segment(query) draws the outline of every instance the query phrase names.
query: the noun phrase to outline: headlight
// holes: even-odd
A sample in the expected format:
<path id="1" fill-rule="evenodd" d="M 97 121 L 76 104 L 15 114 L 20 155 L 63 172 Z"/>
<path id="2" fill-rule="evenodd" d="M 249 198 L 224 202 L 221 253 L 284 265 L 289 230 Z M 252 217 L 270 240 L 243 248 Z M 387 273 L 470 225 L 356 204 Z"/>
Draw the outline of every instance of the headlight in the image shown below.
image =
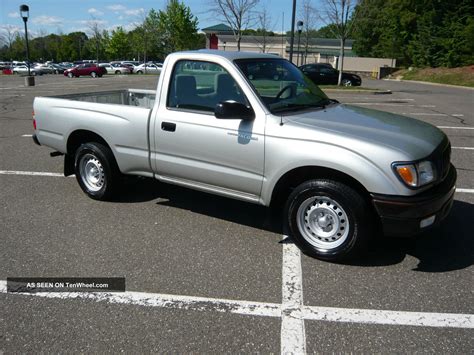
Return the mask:
<path id="1" fill-rule="evenodd" d="M 434 166 L 432 162 L 427 160 L 416 163 L 397 163 L 393 165 L 393 167 L 397 175 L 407 186 L 417 188 L 426 185 L 436 180 L 436 171 Z"/>

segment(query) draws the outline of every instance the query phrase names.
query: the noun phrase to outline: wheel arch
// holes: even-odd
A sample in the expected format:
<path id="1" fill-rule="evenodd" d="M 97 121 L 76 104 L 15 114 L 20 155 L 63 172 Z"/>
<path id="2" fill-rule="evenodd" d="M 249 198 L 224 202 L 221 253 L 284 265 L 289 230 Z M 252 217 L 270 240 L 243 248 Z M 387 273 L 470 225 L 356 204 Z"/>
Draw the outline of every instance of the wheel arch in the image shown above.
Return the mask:
<path id="1" fill-rule="evenodd" d="M 319 166 L 301 166 L 293 169 L 287 172 L 279 178 L 272 191 L 270 203 L 270 206 L 275 207 L 282 207 L 294 188 L 306 181 L 314 179 L 328 179 L 337 181 L 347 185 L 355 190 L 370 204 L 371 199 L 369 191 L 356 179 L 346 173 L 330 168 Z"/>
<path id="2" fill-rule="evenodd" d="M 74 174 L 74 159 L 75 153 L 81 144 L 92 142 L 99 143 L 105 146 L 110 149 L 113 155 L 114 155 L 113 151 L 111 147 L 103 137 L 96 133 L 88 130 L 79 129 L 72 132 L 69 136 L 67 142 L 66 148 L 66 152 L 64 164 L 64 175 L 66 176 Z"/>

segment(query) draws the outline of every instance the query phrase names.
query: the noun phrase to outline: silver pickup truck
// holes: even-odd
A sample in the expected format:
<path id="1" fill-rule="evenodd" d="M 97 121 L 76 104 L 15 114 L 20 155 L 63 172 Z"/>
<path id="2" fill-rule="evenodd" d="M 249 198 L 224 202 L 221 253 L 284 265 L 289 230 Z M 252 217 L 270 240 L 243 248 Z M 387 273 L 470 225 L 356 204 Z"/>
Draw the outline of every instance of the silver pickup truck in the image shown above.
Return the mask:
<path id="1" fill-rule="evenodd" d="M 75 175 L 82 190 L 92 198 L 102 200 L 109 199 L 120 190 L 120 177 L 124 174 L 146 176 L 166 182 L 267 206 L 284 206 L 284 224 L 295 243 L 307 254 L 326 260 L 338 260 L 352 256 L 361 251 L 375 231 L 383 230 L 384 234 L 404 236 L 416 234 L 442 221 L 450 211 L 455 190 L 456 170 L 450 162 L 450 144 L 445 134 L 432 125 L 398 115 L 342 104 L 330 99 L 293 64 L 273 55 L 239 52 L 203 51 L 176 52 L 167 57 L 156 90 L 126 90 L 34 98 L 34 142 L 52 148 L 64 156 L 64 175 Z"/>

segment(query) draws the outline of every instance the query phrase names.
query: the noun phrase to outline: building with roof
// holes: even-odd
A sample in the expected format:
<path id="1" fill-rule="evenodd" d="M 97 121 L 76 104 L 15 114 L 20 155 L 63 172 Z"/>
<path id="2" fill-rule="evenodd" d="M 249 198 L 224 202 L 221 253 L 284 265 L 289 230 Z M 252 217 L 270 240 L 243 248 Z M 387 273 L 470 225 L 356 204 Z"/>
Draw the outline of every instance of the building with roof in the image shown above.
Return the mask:
<path id="1" fill-rule="evenodd" d="M 302 36 L 300 42 L 299 48 L 297 36 L 295 36 L 293 51 L 293 62 L 298 65 L 313 63 L 330 63 L 333 67 L 338 68 L 339 66 L 338 60 L 340 52 L 340 39 L 318 38 L 309 38 L 307 42 Z M 262 52 L 274 54 L 289 60 L 290 44 L 290 37 L 278 35 L 274 36 L 263 36 L 245 35 L 241 38 L 240 51 L 257 52 Z M 357 57 L 352 48 L 354 41 L 351 39 L 347 39 L 345 45 L 345 49 L 344 70 L 365 73 L 379 72 L 379 67 L 391 67 L 395 66 L 395 60 L 387 58 L 367 58 Z M 206 34 L 206 48 L 228 51 L 237 51 L 237 42 L 231 27 L 221 23 L 201 30 Z"/>

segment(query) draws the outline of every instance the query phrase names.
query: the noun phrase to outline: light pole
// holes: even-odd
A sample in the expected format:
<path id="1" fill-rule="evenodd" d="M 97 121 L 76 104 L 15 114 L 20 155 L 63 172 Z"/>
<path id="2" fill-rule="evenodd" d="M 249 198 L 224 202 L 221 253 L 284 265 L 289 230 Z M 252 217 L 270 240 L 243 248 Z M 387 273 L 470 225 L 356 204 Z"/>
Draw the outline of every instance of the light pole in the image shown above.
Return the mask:
<path id="1" fill-rule="evenodd" d="M 297 24 L 298 37 L 297 52 L 297 66 L 299 66 L 300 56 L 300 39 L 302 31 L 303 25 L 303 21 L 298 21 Z"/>
<path id="2" fill-rule="evenodd" d="M 290 46 L 289 61 L 292 62 L 293 62 L 293 54 L 294 36 L 295 21 L 296 7 L 296 0 L 293 0 L 292 13 L 291 32 L 290 42 Z"/>
<path id="3" fill-rule="evenodd" d="M 25 78 L 25 86 L 34 86 L 34 77 L 31 76 L 30 68 L 29 51 L 28 33 L 27 30 L 27 23 L 29 15 L 29 8 L 28 6 L 23 4 L 19 8 L 21 16 L 23 20 L 25 29 L 26 51 L 28 74 L 27 78 Z"/>

